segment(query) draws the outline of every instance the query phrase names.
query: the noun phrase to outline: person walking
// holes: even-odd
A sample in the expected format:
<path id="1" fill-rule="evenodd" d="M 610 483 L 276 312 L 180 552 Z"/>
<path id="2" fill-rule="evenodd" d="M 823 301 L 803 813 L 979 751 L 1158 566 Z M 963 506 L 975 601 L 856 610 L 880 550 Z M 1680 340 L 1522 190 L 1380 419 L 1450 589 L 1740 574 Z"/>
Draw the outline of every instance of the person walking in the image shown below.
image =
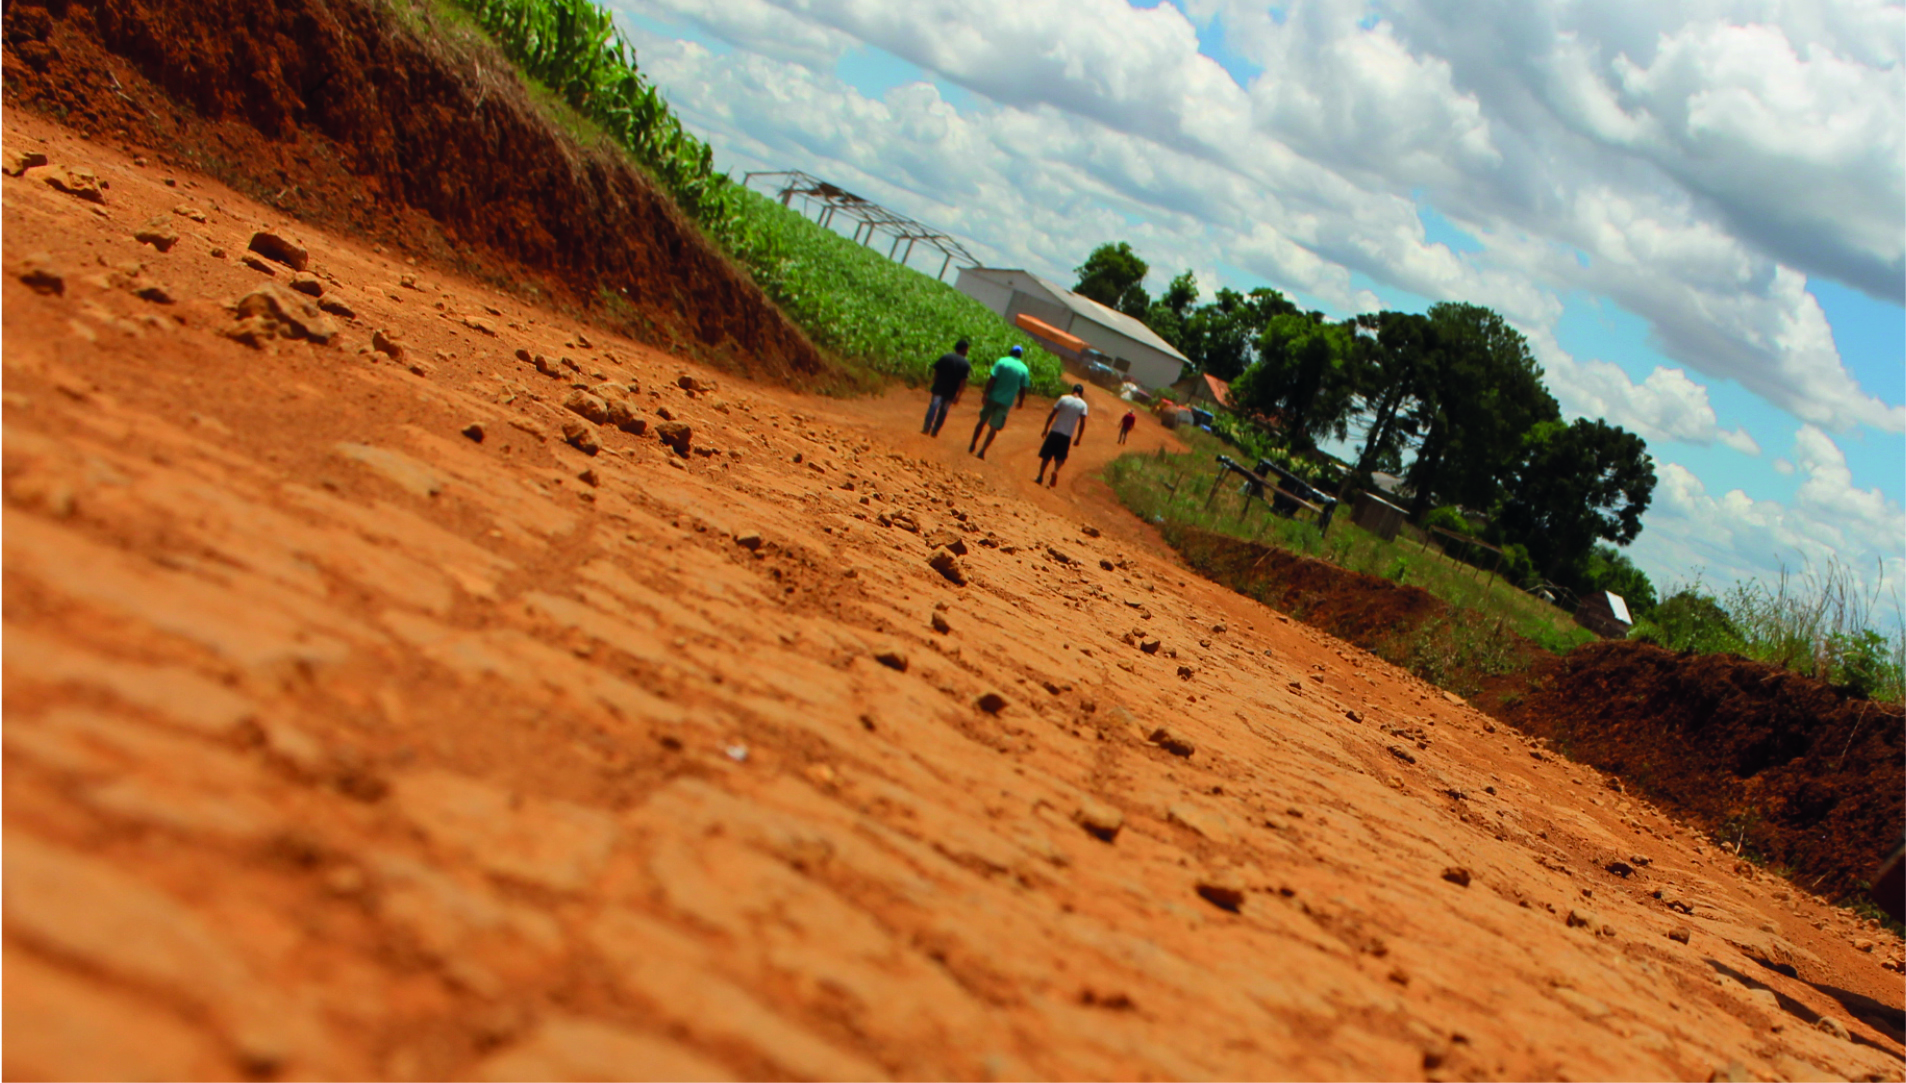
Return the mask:
<path id="1" fill-rule="evenodd" d="M 1051 466 L 1050 487 L 1056 487 L 1060 471 L 1068 456 L 1069 448 L 1082 442 L 1088 408 L 1083 396 L 1084 388 L 1082 384 L 1074 384 L 1072 393 L 1057 399 L 1046 421 L 1045 438 L 1040 451 L 1040 468 L 1035 483 L 1045 483 L 1047 466 Z"/>
<path id="2" fill-rule="evenodd" d="M 984 390 L 980 415 L 969 444 L 969 453 L 975 453 L 982 460 L 999 432 L 1004 427 L 1009 411 L 1016 405 L 1022 409 L 1030 382 L 1030 373 L 1023 360 L 1023 348 L 1015 344 L 1008 355 L 995 362 Z M 980 445 L 980 433 L 990 425 L 984 443 Z"/>
<path id="3" fill-rule="evenodd" d="M 963 338 L 956 343 L 952 352 L 943 355 L 931 366 L 932 376 L 929 405 L 921 433 L 937 437 L 951 406 L 957 404 L 966 388 L 972 364 L 968 358 L 969 342 Z"/>
<path id="4" fill-rule="evenodd" d="M 1120 420 L 1117 443 L 1121 445 L 1125 444 L 1137 421 L 1137 416 L 1135 410 L 1128 410 Z"/>

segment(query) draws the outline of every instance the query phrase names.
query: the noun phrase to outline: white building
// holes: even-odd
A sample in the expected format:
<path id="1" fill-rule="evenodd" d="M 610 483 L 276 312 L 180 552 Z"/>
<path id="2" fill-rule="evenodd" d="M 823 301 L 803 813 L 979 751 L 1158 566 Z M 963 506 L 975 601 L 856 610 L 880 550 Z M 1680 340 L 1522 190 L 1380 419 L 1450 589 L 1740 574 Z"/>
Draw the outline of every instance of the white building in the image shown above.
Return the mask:
<path id="1" fill-rule="evenodd" d="M 1110 359 L 1109 363 L 1126 378 L 1149 390 L 1176 383 L 1189 360 L 1142 322 L 1064 288 L 1026 270 L 971 267 L 960 270 L 956 288 L 1001 315 L 1009 323 L 1024 313 L 1079 339 Z"/>

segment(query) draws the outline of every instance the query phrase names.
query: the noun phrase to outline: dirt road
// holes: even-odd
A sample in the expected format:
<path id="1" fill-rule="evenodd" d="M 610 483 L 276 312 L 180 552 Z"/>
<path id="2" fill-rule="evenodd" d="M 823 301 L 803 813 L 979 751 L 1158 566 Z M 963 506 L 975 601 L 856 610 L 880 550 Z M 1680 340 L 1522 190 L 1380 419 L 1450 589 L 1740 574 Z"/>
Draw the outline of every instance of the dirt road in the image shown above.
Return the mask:
<path id="1" fill-rule="evenodd" d="M 5 1073 L 11 1077 L 729 1078 L 734 1077 L 1900 1078 L 1899 947 L 1682 831 L 1656 812 L 1407 675 L 1187 574 L 1106 499 L 1090 473 L 1113 452 L 1108 401 L 1058 492 L 1031 489 L 1041 405 L 1017 414 L 986 464 L 965 458 L 962 407 L 937 443 L 920 436 L 918 395 L 841 403 L 731 382 L 468 281 L 301 226 L 315 286 L 353 311 L 330 341 L 232 341 L 227 304 L 294 271 L 240 260 L 270 208 L 9 111 L 6 151 L 43 151 L 52 164 L 0 180 L 5 232 Z M 596 455 L 563 442 L 574 384 L 630 406 L 646 435 L 589 423 Z M 89 167 L 106 184 L 95 204 L 46 183 L 61 165 Z M 165 253 L 133 236 L 155 217 L 180 235 Z M 669 419 L 693 427 L 687 456 L 654 438 Z M 927 563 L 942 545 L 964 550 L 953 581 Z M 402 344 L 402 359 L 371 349 L 374 329 Z"/>

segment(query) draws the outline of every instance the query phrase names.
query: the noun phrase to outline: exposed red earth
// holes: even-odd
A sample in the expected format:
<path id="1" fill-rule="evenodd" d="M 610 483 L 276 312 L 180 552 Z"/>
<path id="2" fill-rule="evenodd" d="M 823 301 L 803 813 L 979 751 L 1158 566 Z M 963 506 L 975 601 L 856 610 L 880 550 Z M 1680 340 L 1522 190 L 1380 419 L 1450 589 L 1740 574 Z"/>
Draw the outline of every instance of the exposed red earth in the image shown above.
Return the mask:
<path id="1" fill-rule="evenodd" d="M 5 1074 L 10 1077 L 730 1078 L 735 1077 L 1901 1078 L 1901 943 L 1732 856 L 1605 778 L 1357 649 L 1192 574 L 1094 478 L 1117 449 L 1105 397 L 1057 491 L 1032 486 L 1042 402 L 1016 414 L 984 464 L 964 453 L 970 400 L 937 441 L 920 435 L 917 393 L 835 401 L 715 371 L 496 286 L 530 272 L 475 245 L 452 265 L 376 251 L 377 239 L 288 217 L 205 175 L 9 107 L 4 151 L 48 162 L 0 179 L 4 218 Z M 308 280 L 355 315 L 303 310 L 285 262 L 241 263 L 261 226 L 301 242 Z M 657 439 L 670 423 L 689 427 L 686 455 Z M 1135 446 L 1170 440 L 1146 420 Z"/>

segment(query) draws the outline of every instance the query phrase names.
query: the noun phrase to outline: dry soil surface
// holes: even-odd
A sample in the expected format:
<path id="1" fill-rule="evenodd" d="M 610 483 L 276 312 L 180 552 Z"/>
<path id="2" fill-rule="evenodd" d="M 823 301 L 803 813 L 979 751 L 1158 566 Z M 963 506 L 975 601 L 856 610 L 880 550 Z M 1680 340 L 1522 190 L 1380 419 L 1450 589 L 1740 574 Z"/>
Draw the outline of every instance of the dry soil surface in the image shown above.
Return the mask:
<path id="1" fill-rule="evenodd" d="M 1096 394 L 1089 436 L 1056 491 L 1031 486 L 1042 402 L 1017 413 L 987 463 L 966 456 L 970 399 L 937 441 L 919 435 L 919 395 L 840 403 L 731 382 L 342 237 L 301 229 L 315 286 L 353 311 L 328 342 L 223 338 L 233 301 L 294 271 L 240 262 L 271 211 L 199 177 L 159 171 L 30 116 L 6 115 L 6 150 L 51 162 L 0 180 L 5 230 L 5 1074 L 10 1077 L 953 1078 L 1900 1078 L 1899 945 L 1715 850 L 1648 807 L 1403 672 L 1185 573 L 1091 476 L 1113 453 L 1114 405 Z M 563 410 L 575 384 L 648 424 L 640 437 Z M 49 185 L 61 165 L 94 170 L 102 203 Z M 665 413 L 693 428 L 687 456 L 656 440 Z M 152 219 L 180 235 L 166 253 L 134 237 Z M 564 443 L 564 424 L 585 425 L 596 455 Z M 370 348 L 374 329 L 401 343 L 402 359 Z M 952 547 L 958 584 L 928 563 Z M 1170 439 L 1146 422 L 1138 447 Z"/>

